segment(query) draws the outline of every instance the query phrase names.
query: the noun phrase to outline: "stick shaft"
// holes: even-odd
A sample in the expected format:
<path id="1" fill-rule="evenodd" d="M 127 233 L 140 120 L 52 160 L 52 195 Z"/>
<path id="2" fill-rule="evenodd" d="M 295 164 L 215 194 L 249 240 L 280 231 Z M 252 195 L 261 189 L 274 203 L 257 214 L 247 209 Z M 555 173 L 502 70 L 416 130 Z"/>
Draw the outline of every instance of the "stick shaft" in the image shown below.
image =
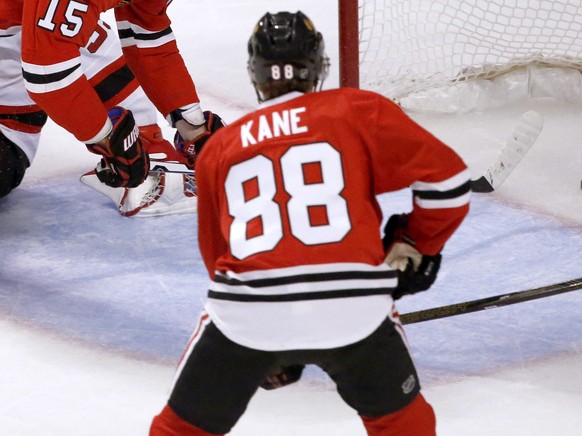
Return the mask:
<path id="1" fill-rule="evenodd" d="M 400 317 L 403 324 L 411 324 L 431 320 L 449 317 L 472 312 L 515 304 L 536 299 L 547 297 L 580 289 L 582 289 L 582 278 L 576 279 L 551 285 L 520 291 L 459 303 L 403 314 Z"/>

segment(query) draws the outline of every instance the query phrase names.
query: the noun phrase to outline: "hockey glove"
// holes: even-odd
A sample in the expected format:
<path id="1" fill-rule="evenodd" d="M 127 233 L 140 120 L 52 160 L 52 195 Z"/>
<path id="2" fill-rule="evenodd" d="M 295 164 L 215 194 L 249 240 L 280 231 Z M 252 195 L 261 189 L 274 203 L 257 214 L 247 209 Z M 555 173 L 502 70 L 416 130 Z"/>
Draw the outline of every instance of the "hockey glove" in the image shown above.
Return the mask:
<path id="1" fill-rule="evenodd" d="M 289 366 L 284 366 L 275 372 L 271 374 L 269 374 L 260 386 L 262 388 L 266 390 L 271 390 L 286 386 L 293 383 L 297 382 L 300 378 L 304 369 L 304 365 L 291 365 Z"/>
<path id="2" fill-rule="evenodd" d="M 188 165 L 193 168 L 197 157 L 201 151 L 204 145 L 210 137 L 211 135 L 224 126 L 224 123 L 219 115 L 209 111 L 204 111 L 205 124 L 207 128 L 207 131 L 190 141 L 185 141 L 177 131 L 175 135 L 174 140 L 175 147 L 188 161 Z"/>
<path id="3" fill-rule="evenodd" d="M 103 157 L 96 169 L 96 173 L 99 180 L 108 186 L 133 188 L 139 186 L 147 177 L 149 170 L 149 157 L 139 138 L 139 131 L 131 111 L 119 107 L 115 107 L 107 112 L 113 124 L 111 132 L 103 143 L 86 144 L 88 150 Z"/>
<path id="4" fill-rule="evenodd" d="M 436 279 L 439 270 L 442 257 L 440 254 L 430 256 L 421 254 L 415 247 L 415 243 L 407 233 L 408 219 L 406 215 L 394 215 L 390 217 L 384 229 L 383 245 L 387 254 L 385 262 L 393 268 L 398 270 L 398 284 L 392 295 L 395 300 L 400 299 L 403 295 L 412 294 L 429 289 Z"/>

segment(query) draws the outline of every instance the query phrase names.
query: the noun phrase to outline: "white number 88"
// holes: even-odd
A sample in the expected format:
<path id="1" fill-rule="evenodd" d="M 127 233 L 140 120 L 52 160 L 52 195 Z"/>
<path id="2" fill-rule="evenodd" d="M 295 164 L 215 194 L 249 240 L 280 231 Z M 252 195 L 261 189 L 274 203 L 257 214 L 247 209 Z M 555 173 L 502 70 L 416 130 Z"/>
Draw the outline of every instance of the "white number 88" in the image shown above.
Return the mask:
<path id="1" fill-rule="evenodd" d="M 283 75 L 284 79 L 293 79 L 294 75 L 294 70 L 292 65 L 290 64 L 285 64 L 283 67 Z M 281 71 L 281 67 L 278 65 L 272 65 L 271 68 L 271 76 L 273 80 L 279 80 L 282 78 Z"/>
<path id="2" fill-rule="evenodd" d="M 287 214 L 292 235 L 307 245 L 314 245 L 338 242 L 350 231 L 351 227 L 346 200 L 340 195 L 345 185 L 340 153 L 328 143 L 316 143 L 291 147 L 282 157 L 280 162 L 281 173 L 285 192 L 291 197 L 287 204 Z M 279 204 L 273 200 L 277 191 L 274 163 L 265 156 L 259 155 L 231 167 L 225 182 L 225 189 L 229 212 L 233 219 L 229 235 L 231 252 L 236 258 L 243 259 L 254 254 L 274 249 L 283 237 L 283 220 Z M 309 163 L 320 163 L 322 183 L 306 183 L 303 174 L 303 165 Z M 328 218 L 327 224 L 311 225 L 309 210 L 310 206 L 324 207 Z M 245 201 L 243 183 L 257 178 L 258 195 L 251 199 Z M 257 236 L 247 238 L 247 226 L 250 221 L 260 217 L 262 223 L 263 233 Z"/>

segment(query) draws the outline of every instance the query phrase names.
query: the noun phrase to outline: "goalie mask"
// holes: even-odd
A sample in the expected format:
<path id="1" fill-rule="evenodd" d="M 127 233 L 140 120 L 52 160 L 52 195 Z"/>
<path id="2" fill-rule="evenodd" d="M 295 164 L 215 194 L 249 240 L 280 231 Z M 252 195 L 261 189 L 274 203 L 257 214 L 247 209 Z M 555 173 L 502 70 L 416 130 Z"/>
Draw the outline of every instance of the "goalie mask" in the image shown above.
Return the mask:
<path id="1" fill-rule="evenodd" d="M 321 33 L 317 31 L 309 18 L 299 11 L 297 13 L 281 12 L 274 14 L 268 13 L 263 16 L 256 25 L 248 42 L 248 48 L 249 58 L 247 67 L 250 78 L 256 90 L 260 101 L 275 97 L 284 93 L 295 90 L 303 92 L 307 92 L 320 88 L 327 75 L 329 62 L 324 50 L 324 42 Z"/>

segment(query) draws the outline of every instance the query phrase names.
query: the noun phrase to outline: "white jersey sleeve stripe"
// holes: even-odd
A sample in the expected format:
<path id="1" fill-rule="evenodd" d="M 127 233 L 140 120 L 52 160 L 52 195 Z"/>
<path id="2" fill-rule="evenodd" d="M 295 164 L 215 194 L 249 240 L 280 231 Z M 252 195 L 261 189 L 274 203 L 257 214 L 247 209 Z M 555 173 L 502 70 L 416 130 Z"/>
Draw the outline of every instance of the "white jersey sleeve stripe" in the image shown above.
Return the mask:
<path id="1" fill-rule="evenodd" d="M 170 27 L 160 31 L 150 31 L 128 21 L 121 21 L 117 23 L 119 36 L 122 47 L 126 47 L 134 45 L 140 48 L 152 48 L 159 47 L 176 39 Z"/>
<path id="2" fill-rule="evenodd" d="M 470 200 L 470 194 L 471 190 L 470 183 L 470 174 L 468 170 L 464 170 L 449 179 L 439 182 L 414 182 L 411 186 L 413 192 L 415 204 L 422 208 L 431 209 L 458 208 L 468 204 Z"/>
<path id="3" fill-rule="evenodd" d="M 411 189 L 415 191 L 434 191 L 443 192 L 453 190 L 461 186 L 466 183 L 470 178 L 470 173 L 468 169 L 465 169 L 454 176 L 450 178 L 443 181 L 437 182 L 425 182 L 419 181 L 415 182 L 411 185 Z"/>
<path id="4" fill-rule="evenodd" d="M 25 72 L 36 75 L 49 75 L 63 72 L 77 66 L 81 64 L 81 60 L 80 56 L 58 63 L 47 65 L 32 64 L 22 61 L 22 67 Z"/>
<path id="5" fill-rule="evenodd" d="M 22 62 L 24 82 L 27 90 L 34 93 L 43 93 L 50 92 L 65 88 L 84 75 L 81 66 L 80 56 L 67 61 L 50 65 L 38 65 Z"/>
<path id="6" fill-rule="evenodd" d="M 454 208 L 461 207 L 470 203 L 470 193 L 463 194 L 464 195 L 450 199 L 424 199 L 420 197 L 416 196 L 414 199 L 415 203 L 420 207 L 426 209 L 435 209 Z"/>

